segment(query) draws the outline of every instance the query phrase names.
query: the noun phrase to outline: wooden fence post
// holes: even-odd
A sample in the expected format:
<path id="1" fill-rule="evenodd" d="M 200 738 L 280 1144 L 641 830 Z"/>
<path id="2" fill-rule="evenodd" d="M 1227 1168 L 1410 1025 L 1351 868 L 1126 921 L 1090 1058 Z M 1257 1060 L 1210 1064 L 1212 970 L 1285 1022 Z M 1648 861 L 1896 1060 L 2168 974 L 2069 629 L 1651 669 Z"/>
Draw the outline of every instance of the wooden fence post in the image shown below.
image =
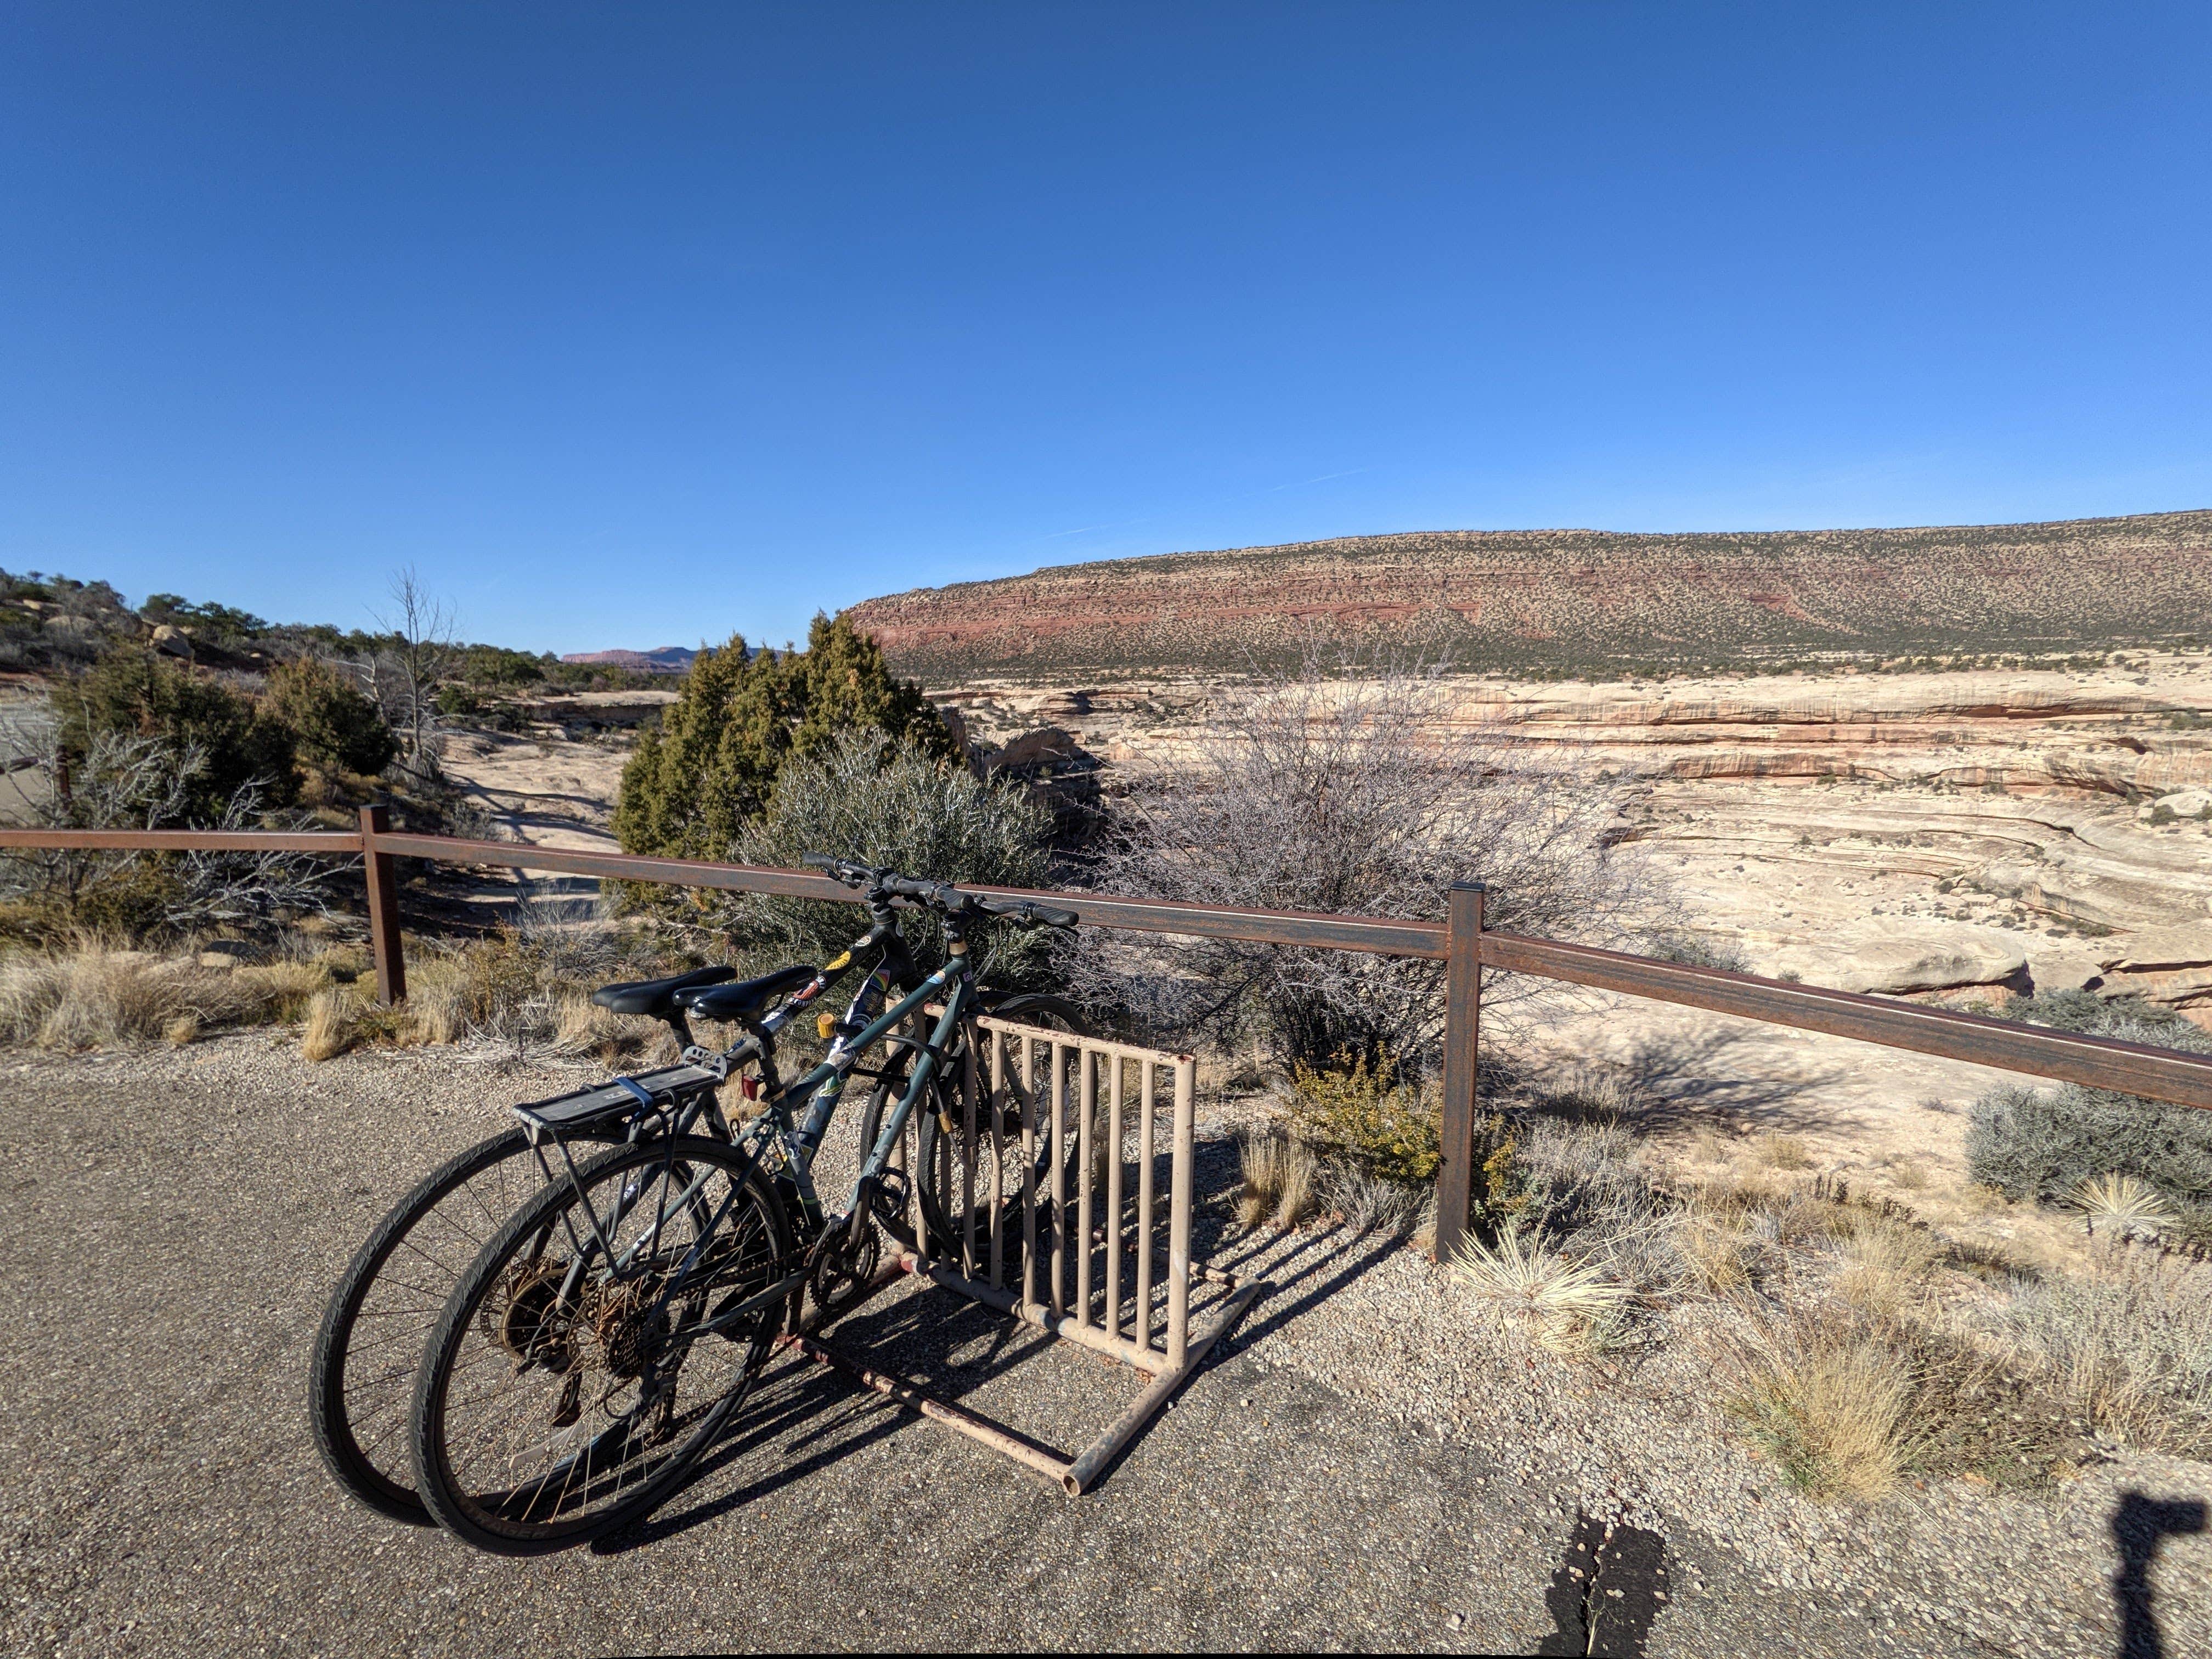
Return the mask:
<path id="1" fill-rule="evenodd" d="M 388 808 L 381 803 L 362 806 L 359 817 L 366 879 L 371 955 L 374 964 L 379 1002 L 390 1006 L 405 1000 L 406 989 L 394 857 L 376 848 L 376 838 L 389 832 Z"/>
<path id="2" fill-rule="evenodd" d="M 1447 927 L 1445 1056 L 1442 1115 L 1442 1158 L 1437 1175 L 1434 1255 L 1438 1261 L 1448 1261 L 1458 1252 L 1473 1187 L 1480 987 L 1480 944 L 1486 890 L 1481 883 L 1455 883 L 1449 891 Z"/>

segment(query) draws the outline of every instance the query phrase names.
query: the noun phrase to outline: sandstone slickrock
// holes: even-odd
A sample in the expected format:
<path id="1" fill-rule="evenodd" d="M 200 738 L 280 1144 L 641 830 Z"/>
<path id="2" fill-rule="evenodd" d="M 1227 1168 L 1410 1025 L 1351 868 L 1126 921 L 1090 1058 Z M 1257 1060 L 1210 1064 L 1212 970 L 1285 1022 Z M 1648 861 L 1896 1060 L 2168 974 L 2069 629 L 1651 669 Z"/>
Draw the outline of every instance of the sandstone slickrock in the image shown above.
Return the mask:
<path id="1" fill-rule="evenodd" d="M 1796 942 L 1773 951 L 1765 971 L 1776 975 L 1793 974 L 1809 984 L 1851 992 L 1899 994 L 2006 982 L 2021 979 L 2027 966 L 2027 953 L 2018 940 L 1993 928 L 1883 917 L 1834 927 L 1816 942 Z"/>

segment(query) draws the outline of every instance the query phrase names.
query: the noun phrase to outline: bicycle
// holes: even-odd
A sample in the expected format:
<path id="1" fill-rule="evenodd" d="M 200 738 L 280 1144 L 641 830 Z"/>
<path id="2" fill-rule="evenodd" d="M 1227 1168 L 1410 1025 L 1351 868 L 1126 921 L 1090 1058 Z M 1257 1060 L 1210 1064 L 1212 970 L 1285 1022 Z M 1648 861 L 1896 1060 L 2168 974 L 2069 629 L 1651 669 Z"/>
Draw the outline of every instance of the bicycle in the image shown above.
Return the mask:
<path id="1" fill-rule="evenodd" d="M 434 1524 L 414 1489 L 404 1430 L 421 1349 L 460 1276 L 504 1220 L 544 1188 L 547 1170 L 534 1155 L 527 1128 L 519 1126 L 468 1147 L 429 1173 L 386 1214 L 359 1247 L 334 1289 L 318 1331 L 309 1375 L 310 1431 L 325 1466 L 343 1490 L 380 1515 L 410 1524 Z M 635 1089 L 666 1099 L 674 1132 L 733 1139 L 715 1092 L 721 1078 L 688 1060 L 631 1078 L 623 1078 L 567 1096 L 571 1138 L 621 1143 L 641 1131 Z M 671 1027 L 684 1053 L 696 1047 L 678 994 L 710 987 L 726 991 L 725 1004 L 757 1012 L 771 1000 L 804 984 L 786 1003 L 787 1018 L 813 1001 L 837 976 L 799 965 L 738 983 L 729 966 L 712 966 L 678 975 L 599 987 L 592 1000 L 612 1012 L 659 1019 Z"/>
<path id="2" fill-rule="evenodd" d="M 744 1403 L 786 1321 L 810 1297 L 830 1317 L 872 1283 L 880 1255 L 879 1220 L 896 1237 L 949 1239 L 959 1218 L 918 1191 L 892 1157 L 922 1101 L 931 1101 L 915 1139 L 943 1158 L 955 1135 L 950 1103 L 985 1001 L 969 948 L 969 933 L 988 917 L 1066 928 L 1075 915 L 1025 900 L 999 899 L 812 854 L 805 860 L 865 893 L 875 926 L 825 973 L 872 946 L 883 951 L 842 1020 L 821 1022 L 831 1046 L 823 1060 L 787 1085 L 775 1071 L 776 1022 L 744 1017 L 720 987 L 678 992 L 678 1005 L 705 1018 L 738 1018 L 748 1035 L 724 1054 L 697 1058 L 710 1073 L 756 1065 L 761 1113 L 730 1142 L 670 1130 L 638 1136 L 579 1165 L 556 1114 L 515 1109 L 532 1139 L 556 1152 L 565 1174 L 508 1220 L 457 1284 L 422 1353 L 411 1411 L 414 1486 L 435 1519 L 462 1540 L 495 1553 L 533 1554 L 602 1535 L 640 1518 L 665 1499 Z M 824 1217 L 811 1177 L 815 1158 L 854 1073 L 877 1079 L 860 1166 L 842 1209 Z M 916 974 L 892 916 L 899 904 L 928 907 L 945 919 L 946 963 L 928 975 Z M 1073 1009 L 1055 997 L 993 994 L 988 1006 L 1009 1018 L 1048 1018 L 1081 1030 Z M 926 1036 L 900 1030 L 934 1002 L 935 1022 Z M 859 1062 L 880 1042 L 891 1052 L 888 1063 L 864 1073 Z"/>

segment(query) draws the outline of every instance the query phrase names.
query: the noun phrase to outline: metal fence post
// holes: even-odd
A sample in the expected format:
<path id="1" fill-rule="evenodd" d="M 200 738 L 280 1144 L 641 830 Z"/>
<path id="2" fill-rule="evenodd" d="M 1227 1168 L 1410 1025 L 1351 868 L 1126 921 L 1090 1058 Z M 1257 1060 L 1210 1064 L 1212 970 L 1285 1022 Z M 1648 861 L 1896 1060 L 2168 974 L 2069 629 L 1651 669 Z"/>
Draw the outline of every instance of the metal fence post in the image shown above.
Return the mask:
<path id="1" fill-rule="evenodd" d="M 1472 1196 L 1476 1112 L 1477 1054 L 1480 1028 L 1480 952 L 1486 889 L 1481 883 L 1455 883 L 1449 891 L 1447 925 L 1445 1048 L 1441 1145 L 1442 1158 L 1437 1175 L 1434 1255 L 1438 1261 L 1449 1261 L 1458 1250 Z"/>
<path id="2" fill-rule="evenodd" d="M 359 817 L 366 880 L 371 956 L 374 963 L 379 1002 L 389 1006 L 405 1000 L 406 989 L 394 857 L 377 849 L 377 838 L 389 833 L 388 808 L 381 803 L 362 806 Z"/>

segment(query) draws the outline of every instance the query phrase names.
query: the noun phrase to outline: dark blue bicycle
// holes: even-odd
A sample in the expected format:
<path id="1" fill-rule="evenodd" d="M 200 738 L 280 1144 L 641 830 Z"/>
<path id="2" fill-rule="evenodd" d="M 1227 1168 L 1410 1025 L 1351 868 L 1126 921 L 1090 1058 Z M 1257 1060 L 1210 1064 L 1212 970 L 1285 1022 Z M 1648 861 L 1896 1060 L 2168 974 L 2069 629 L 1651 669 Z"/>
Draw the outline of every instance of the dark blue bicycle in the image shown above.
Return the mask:
<path id="1" fill-rule="evenodd" d="M 635 1521 L 665 1498 L 741 1407 L 777 1336 L 809 1297 L 828 1315 L 873 1279 L 881 1249 L 878 1223 L 905 1242 L 944 1253 L 975 1219 L 959 1207 L 967 1194 L 1019 1192 L 1020 1179 L 978 1182 L 952 1164 L 977 1152 L 953 1130 L 980 1012 L 1080 1032 L 1075 1010 L 1057 997 L 991 994 L 979 986 L 969 939 L 983 922 L 1073 927 L 1073 913 L 810 854 L 866 897 L 873 925 L 852 949 L 822 969 L 794 969 L 762 981 L 683 988 L 673 998 L 694 1016 L 737 1024 L 746 1035 L 722 1054 L 686 1054 L 713 1085 L 750 1066 L 759 1114 L 731 1139 L 689 1132 L 684 1091 L 658 1091 L 641 1079 L 516 1110 L 550 1179 L 490 1240 L 457 1284 L 421 1356 L 411 1411 L 414 1486 L 432 1516 L 465 1542 L 501 1553 L 533 1553 L 578 1542 Z M 787 1084 L 775 1069 L 775 1036 L 857 957 L 876 957 L 842 1020 L 822 1023 L 833 1044 L 823 1061 Z M 872 1079 L 860 1169 L 842 1207 L 825 1213 L 811 1178 L 816 1154 L 854 1077 Z M 949 949 L 945 965 L 925 975 L 915 968 L 896 923 L 897 908 L 926 907 L 943 918 Z M 910 1122 L 918 1129 L 912 1170 L 894 1161 Z M 793 994 L 771 1013 L 762 1009 L 781 990 Z M 599 1150 L 617 1129 L 624 1144 Z"/>

